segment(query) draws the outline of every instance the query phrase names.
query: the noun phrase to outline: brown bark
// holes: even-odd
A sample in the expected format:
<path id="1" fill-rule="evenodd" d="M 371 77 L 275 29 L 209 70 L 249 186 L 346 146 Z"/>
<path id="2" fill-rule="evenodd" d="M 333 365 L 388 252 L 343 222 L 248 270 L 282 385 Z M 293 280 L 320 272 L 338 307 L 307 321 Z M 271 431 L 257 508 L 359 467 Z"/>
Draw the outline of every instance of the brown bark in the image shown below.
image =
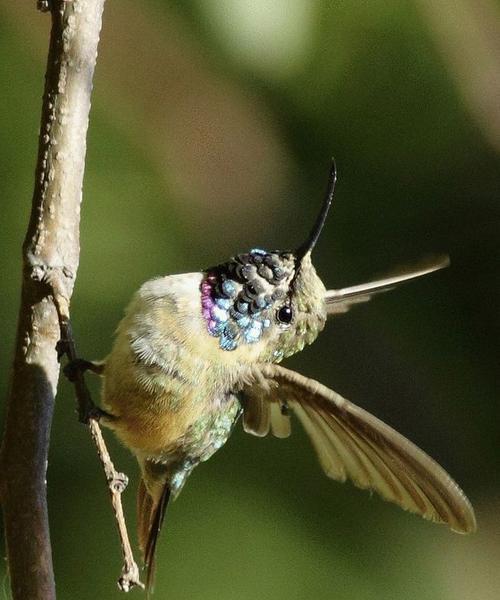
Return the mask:
<path id="1" fill-rule="evenodd" d="M 69 304 L 79 261 L 79 219 L 90 99 L 104 0 L 52 0 L 51 5 L 52 26 L 49 49 L 31 216 L 23 248 L 23 272 L 21 300 L 13 368 L 0 461 L 0 486 L 13 600 L 47 600 L 55 598 L 55 590 L 48 521 L 46 494 L 46 471 L 50 431 L 59 372 L 56 349 L 59 333 L 58 315 L 52 298 L 58 293 Z"/>

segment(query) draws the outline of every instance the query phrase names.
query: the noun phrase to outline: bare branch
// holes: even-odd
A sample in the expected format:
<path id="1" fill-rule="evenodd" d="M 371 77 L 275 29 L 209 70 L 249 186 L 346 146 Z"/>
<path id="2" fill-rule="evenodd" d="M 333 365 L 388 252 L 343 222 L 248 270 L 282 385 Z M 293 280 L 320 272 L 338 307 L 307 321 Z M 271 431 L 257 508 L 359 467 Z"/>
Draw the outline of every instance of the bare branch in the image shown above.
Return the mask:
<path id="1" fill-rule="evenodd" d="M 118 581 L 118 586 L 122 591 L 127 592 L 135 586 L 144 588 L 144 584 L 140 580 L 139 569 L 134 559 L 129 539 L 121 501 L 121 495 L 128 483 L 128 479 L 125 474 L 117 472 L 112 462 L 108 452 L 99 426 L 96 420 L 92 419 L 89 422 L 92 437 L 97 448 L 99 456 L 105 472 L 111 497 L 112 504 L 119 531 L 124 562 L 121 575 Z"/>
<path id="2" fill-rule="evenodd" d="M 121 499 L 121 495 L 128 484 L 128 477 L 123 473 L 118 472 L 115 468 L 108 451 L 98 423 L 100 412 L 91 399 L 90 393 L 85 383 L 83 371 L 77 368 L 72 378 L 78 403 L 80 420 L 88 425 L 100 459 L 106 478 L 120 538 L 123 558 L 122 574 L 118 580 L 118 586 L 122 591 L 129 592 L 134 586 L 145 587 L 140 580 L 139 569 L 134 559 L 125 520 Z M 60 354 L 65 353 L 72 362 L 78 358 L 67 307 L 64 298 L 59 295 L 57 285 L 54 281 L 54 296 L 60 324 L 61 334 L 61 340 L 58 346 Z"/>
<path id="3" fill-rule="evenodd" d="M 59 337 L 58 316 L 53 303 L 52 282 L 57 280 L 60 294 L 69 305 L 79 261 L 79 218 L 90 99 L 104 0 L 52 0 L 47 6 L 51 7 L 52 25 L 41 120 L 38 156 L 31 216 L 23 248 L 23 280 L 14 361 L 0 461 L 1 491 L 12 592 L 14 600 L 51 600 L 55 598 L 55 590 L 48 522 L 46 495 L 46 470 L 49 440 L 59 369 L 55 347 Z"/>

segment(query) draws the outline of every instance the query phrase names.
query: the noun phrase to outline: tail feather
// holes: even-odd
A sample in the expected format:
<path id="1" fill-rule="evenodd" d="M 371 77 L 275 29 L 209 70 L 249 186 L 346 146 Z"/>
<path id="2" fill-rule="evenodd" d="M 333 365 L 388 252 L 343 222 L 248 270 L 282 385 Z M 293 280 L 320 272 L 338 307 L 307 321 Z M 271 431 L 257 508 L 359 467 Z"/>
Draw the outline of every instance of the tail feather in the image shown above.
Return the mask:
<path id="1" fill-rule="evenodd" d="M 138 490 L 137 498 L 138 532 L 139 545 L 142 552 L 146 571 L 146 590 L 151 591 L 154 583 L 155 565 L 155 555 L 157 543 L 162 524 L 164 520 L 170 496 L 170 487 L 165 483 L 157 500 L 148 491 L 143 479 L 141 479 Z"/>

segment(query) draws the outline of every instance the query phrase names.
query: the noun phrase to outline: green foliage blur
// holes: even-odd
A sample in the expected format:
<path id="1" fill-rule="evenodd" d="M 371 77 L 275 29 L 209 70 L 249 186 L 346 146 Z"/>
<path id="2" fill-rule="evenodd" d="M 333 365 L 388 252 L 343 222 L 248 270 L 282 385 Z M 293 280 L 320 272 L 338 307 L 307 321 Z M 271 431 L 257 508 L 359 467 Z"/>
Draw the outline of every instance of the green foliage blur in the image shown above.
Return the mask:
<path id="1" fill-rule="evenodd" d="M 331 155 L 337 159 L 339 178 L 333 213 L 313 257 L 319 272 L 329 288 L 353 284 L 432 253 L 450 253 L 451 268 L 379 298 L 330 323 L 316 344 L 286 363 L 319 380 L 393 425 L 442 463 L 465 490 L 476 509 L 479 531 L 474 536 L 461 536 L 412 516 L 365 493 L 325 478 L 300 427 L 288 441 L 251 438 L 238 428 L 224 449 L 194 473 L 178 501 L 170 509 L 159 550 L 155 599 L 187 599 L 486 600 L 498 598 L 500 549 L 498 355 L 498 255 L 500 215 L 500 50 L 500 3 L 496 0 L 472 1 L 373 2 L 301 0 L 122 0 L 107 3 L 93 96 L 81 223 L 81 261 L 72 307 L 78 345 L 85 358 L 103 358 L 110 347 L 114 329 L 131 294 L 145 280 L 156 275 L 201 270 L 249 247 L 285 248 L 298 246 L 307 232 L 323 195 Z M 35 2 L 0 2 L 0 165 L 1 395 L 6 397 L 17 316 L 21 268 L 20 253 L 30 208 L 50 17 L 35 11 Z M 121 566 L 119 545 L 104 482 L 87 430 L 77 423 L 72 389 L 62 380 L 54 420 L 48 476 L 49 506 L 58 595 L 63 600 L 120 598 L 115 583 Z M 133 529 L 137 472 L 134 459 L 107 434 L 116 466 L 132 477 L 124 497 L 129 523 Z M 9 598 L 8 575 L 0 575 L 0 598 Z"/>

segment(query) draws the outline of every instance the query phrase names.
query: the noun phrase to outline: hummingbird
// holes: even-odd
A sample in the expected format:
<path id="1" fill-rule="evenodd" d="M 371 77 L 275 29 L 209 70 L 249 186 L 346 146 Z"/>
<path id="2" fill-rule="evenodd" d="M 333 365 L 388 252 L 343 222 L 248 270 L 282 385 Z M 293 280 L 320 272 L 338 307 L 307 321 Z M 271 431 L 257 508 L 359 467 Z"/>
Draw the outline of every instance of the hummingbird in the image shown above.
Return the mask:
<path id="1" fill-rule="evenodd" d="M 364 284 L 327 291 L 310 260 L 333 200 L 337 169 L 332 161 L 326 194 L 311 233 L 295 251 L 269 251 L 257 247 L 201 272 L 170 275 L 149 280 L 135 293 L 118 327 L 113 348 L 102 364 L 90 364 L 102 377 L 102 420 L 136 456 L 141 474 L 137 497 L 138 537 L 147 573 L 148 590 L 152 584 L 157 541 L 169 501 L 177 496 L 196 466 L 207 460 L 224 445 L 241 416 L 244 432 L 257 436 L 289 437 L 292 414 L 299 420 L 309 436 L 326 476 L 342 482 L 348 479 L 357 487 L 374 491 L 384 499 L 462 534 L 476 529 L 474 510 L 464 493 L 443 468 L 419 448 L 382 421 L 325 386 L 278 364 L 314 341 L 325 326 L 328 317 L 347 312 L 350 308 L 394 287 L 447 266 L 450 262 L 446 256 Z"/>

